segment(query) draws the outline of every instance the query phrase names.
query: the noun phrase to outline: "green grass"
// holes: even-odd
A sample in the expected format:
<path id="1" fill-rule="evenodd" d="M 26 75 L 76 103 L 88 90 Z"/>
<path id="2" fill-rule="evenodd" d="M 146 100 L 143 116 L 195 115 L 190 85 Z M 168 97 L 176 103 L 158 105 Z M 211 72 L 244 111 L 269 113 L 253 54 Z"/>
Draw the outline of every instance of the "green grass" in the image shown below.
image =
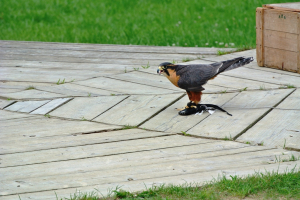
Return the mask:
<path id="1" fill-rule="evenodd" d="M 213 200 L 222 199 L 241 199 L 248 197 L 255 199 L 300 199 L 300 172 L 292 171 L 281 174 L 277 172 L 256 173 L 253 175 L 243 178 L 236 176 L 230 176 L 227 180 L 225 176 L 213 181 L 203 186 L 200 186 L 196 184 L 186 184 L 178 186 L 171 185 L 165 186 L 166 185 L 149 188 L 144 191 L 136 193 L 133 193 L 116 188 L 115 190 L 111 190 L 111 194 L 105 198 L 95 192 L 89 193 L 82 193 L 71 195 L 71 197 L 65 199 L 74 200 L 93 200 L 106 199 L 110 200 L 115 199 L 155 199 L 159 200 L 166 199 L 170 200 L 173 199 L 209 199 Z"/>
<path id="2" fill-rule="evenodd" d="M 275 3 L 274 0 L 251 0 L 247 1 L 231 0 L 213 0 L 209 1 L 199 0 L 153 0 L 149 1 L 137 0 L 103 0 L 99 1 L 89 0 L 22 0 L 2 0 L 0 3 L 0 40 L 9 40 L 43 41 L 52 42 L 66 42 L 116 44 L 154 45 L 161 46 L 186 46 L 193 47 L 197 46 L 218 47 L 234 47 L 247 48 L 255 47 L 255 9 L 269 3 Z M 299 0 L 277 0 L 276 3 L 285 2 L 296 2 Z"/>

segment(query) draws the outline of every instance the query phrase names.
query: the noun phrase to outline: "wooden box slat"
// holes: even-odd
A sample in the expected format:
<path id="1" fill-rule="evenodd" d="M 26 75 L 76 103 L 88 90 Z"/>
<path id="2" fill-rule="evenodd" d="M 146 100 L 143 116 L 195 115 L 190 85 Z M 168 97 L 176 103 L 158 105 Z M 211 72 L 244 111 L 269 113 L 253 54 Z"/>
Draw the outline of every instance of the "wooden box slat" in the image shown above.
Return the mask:
<path id="1" fill-rule="evenodd" d="M 265 5 L 261 8 L 256 8 L 256 38 L 257 60 L 258 65 L 264 67 L 269 67 L 289 71 L 300 73 L 300 4 L 298 1 L 297 3 L 277 4 L 273 4 Z"/>

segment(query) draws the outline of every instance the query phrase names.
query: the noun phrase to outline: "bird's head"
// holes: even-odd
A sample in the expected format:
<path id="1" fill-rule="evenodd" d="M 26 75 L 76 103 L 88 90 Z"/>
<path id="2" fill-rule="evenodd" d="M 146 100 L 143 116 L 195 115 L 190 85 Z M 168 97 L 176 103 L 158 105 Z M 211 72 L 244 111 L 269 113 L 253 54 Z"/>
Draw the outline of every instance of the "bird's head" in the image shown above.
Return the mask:
<path id="1" fill-rule="evenodd" d="M 169 62 L 163 62 L 165 63 L 161 63 L 158 68 L 157 71 L 157 72 L 159 75 L 162 74 L 166 76 L 170 76 L 170 75 L 167 69 L 169 68 L 173 68 L 175 65 Z"/>

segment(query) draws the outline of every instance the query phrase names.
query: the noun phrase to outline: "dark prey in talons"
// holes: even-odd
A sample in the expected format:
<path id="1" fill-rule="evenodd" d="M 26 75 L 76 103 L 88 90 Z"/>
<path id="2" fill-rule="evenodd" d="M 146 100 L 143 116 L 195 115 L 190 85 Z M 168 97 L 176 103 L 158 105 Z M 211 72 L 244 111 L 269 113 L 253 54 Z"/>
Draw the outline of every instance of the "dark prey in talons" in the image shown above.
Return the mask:
<path id="1" fill-rule="evenodd" d="M 215 63 L 209 64 L 201 64 L 181 65 L 177 65 L 167 62 L 161 63 L 156 73 L 165 75 L 175 86 L 180 88 L 186 90 L 190 101 L 185 108 L 179 112 L 179 115 L 189 115 L 204 111 L 215 109 L 225 112 L 229 115 L 233 116 L 225 110 L 218 106 L 213 104 L 199 104 L 201 100 L 202 91 L 205 90 L 202 86 L 206 84 L 208 80 L 213 79 L 219 74 L 223 72 L 231 70 L 248 64 L 253 61 L 252 57 L 245 58 L 243 57 L 238 57 L 233 59 Z"/>

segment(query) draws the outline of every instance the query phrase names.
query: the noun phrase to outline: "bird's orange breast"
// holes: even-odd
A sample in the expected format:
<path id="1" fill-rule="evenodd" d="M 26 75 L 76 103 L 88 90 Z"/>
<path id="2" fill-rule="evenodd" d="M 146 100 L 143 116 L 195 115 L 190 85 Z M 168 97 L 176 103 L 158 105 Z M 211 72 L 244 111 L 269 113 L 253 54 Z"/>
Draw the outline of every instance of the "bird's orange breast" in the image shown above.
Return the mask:
<path id="1" fill-rule="evenodd" d="M 180 87 L 178 85 L 178 82 L 180 78 L 180 76 L 177 76 L 176 71 L 172 69 L 167 69 L 170 75 L 171 76 L 167 76 L 167 77 L 171 83 L 173 83 L 176 87 Z"/>

